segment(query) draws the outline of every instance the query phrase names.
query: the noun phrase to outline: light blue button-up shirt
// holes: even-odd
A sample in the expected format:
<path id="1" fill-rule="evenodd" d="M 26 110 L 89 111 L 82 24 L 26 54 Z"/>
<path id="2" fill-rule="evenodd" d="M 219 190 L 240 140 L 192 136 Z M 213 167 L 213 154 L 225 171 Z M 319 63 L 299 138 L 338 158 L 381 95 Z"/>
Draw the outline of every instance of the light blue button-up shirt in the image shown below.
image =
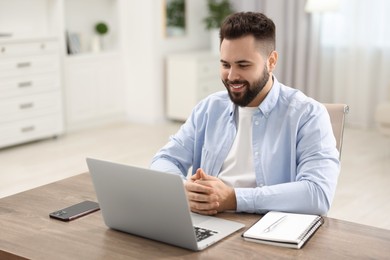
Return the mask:
<path id="1" fill-rule="evenodd" d="M 253 116 L 252 125 L 252 140 L 253 158 L 257 187 L 253 188 L 246 188 L 234 187 L 237 201 L 237 212 L 257 213 L 262 214 L 271 210 L 323 215 L 327 213 L 329 209 L 334 196 L 339 172 L 339 156 L 328 113 L 325 107 L 318 102 L 306 96 L 301 91 L 282 85 L 274 76 L 274 84 L 267 96 Z M 191 165 L 193 175 L 198 168 L 202 168 L 207 174 L 214 176 L 218 175 L 233 143 L 237 131 L 236 118 L 237 108 L 231 101 L 226 90 L 211 95 L 199 103 L 193 110 L 191 115 L 176 134 L 171 136 L 170 140 L 155 156 L 152 161 L 151 168 L 162 171 L 180 174 L 185 177 Z"/>

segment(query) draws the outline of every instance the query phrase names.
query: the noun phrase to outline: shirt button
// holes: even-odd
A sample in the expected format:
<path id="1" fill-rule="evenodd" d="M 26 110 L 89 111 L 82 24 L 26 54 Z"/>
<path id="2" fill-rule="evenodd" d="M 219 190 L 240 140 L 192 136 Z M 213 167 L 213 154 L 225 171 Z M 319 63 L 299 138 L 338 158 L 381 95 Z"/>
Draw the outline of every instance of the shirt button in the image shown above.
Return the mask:
<path id="1" fill-rule="evenodd" d="M 256 152 L 254 153 L 256 157 L 257 156 L 259 155 L 259 152 Z"/>
<path id="2" fill-rule="evenodd" d="M 259 187 L 263 187 L 264 185 L 262 182 L 260 185 L 259 183 Z"/>
<path id="3" fill-rule="evenodd" d="M 255 125 L 259 125 L 259 121 L 255 121 Z"/>

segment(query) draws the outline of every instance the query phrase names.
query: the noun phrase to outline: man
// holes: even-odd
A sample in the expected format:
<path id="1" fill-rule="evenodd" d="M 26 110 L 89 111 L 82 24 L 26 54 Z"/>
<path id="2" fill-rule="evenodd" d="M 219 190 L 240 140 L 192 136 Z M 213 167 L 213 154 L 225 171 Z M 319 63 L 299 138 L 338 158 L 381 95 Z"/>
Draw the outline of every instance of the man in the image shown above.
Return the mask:
<path id="1" fill-rule="evenodd" d="M 262 13 L 247 12 L 232 14 L 226 18 L 220 29 L 220 46 L 221 78 L 227 90 L 213 94 L 202 101 L 194 108 L 190 116 L 180 129 L 156 155 L 152 161 L 151 168 L 185 176 L 192 165 L 192 176 L 184 183 L 191 211 L 202 214 L 212 215 L 229 210 L 262 214 L 272 210 L 316 214 L 326 214 L 330 207 L 335 191 L 339 170 L 339 156 L 328 113 L 324 106 L 295 89 L 282 85 L 273 74 L 278 57 L 275 47 L 275 24 Z"/>

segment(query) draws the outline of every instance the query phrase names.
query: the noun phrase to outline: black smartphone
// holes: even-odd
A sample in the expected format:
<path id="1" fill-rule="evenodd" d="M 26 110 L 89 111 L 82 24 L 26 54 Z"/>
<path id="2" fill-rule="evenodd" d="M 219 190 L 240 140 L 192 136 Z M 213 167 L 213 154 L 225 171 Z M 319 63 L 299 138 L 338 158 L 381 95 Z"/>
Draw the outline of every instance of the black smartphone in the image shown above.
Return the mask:
<path id="1" fill-rule="evenodd" d="M 50 217 L 53 218 L 63 221 L 69 221 L 80 217 L 96 211 L 100 209 L 98 203 L 93 201 L 88 201 L 88 200 L 56 211 L 49 214 Z"/>

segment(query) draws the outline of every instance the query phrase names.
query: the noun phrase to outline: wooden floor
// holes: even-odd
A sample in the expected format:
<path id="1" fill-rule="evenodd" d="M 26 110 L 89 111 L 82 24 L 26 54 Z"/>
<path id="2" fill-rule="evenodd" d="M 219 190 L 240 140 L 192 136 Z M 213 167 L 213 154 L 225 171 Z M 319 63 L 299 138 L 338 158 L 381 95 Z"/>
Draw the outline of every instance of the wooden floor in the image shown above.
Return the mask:
<path id="1" fill-rule="evenodd" d="M 56 139 L 50 139 L 0 150 L 0 198 L 87 171 L 85 160 L 88 156 L 146 167 L 148 166 L 152 157 L 159 148 L 167 142 L 170 135 L 176 132 L 180 125 L 175 123 L 156 125 L 115 124 L 108 126 L 80 131 L 64 135 Z M 328 216 L 359 223 L 390 229 L 390 167 L 390 138 L 382 136 L 374 130 L 363 130 L 346 128 L 342 153 L 342 167 L 334 203 Z"/>

